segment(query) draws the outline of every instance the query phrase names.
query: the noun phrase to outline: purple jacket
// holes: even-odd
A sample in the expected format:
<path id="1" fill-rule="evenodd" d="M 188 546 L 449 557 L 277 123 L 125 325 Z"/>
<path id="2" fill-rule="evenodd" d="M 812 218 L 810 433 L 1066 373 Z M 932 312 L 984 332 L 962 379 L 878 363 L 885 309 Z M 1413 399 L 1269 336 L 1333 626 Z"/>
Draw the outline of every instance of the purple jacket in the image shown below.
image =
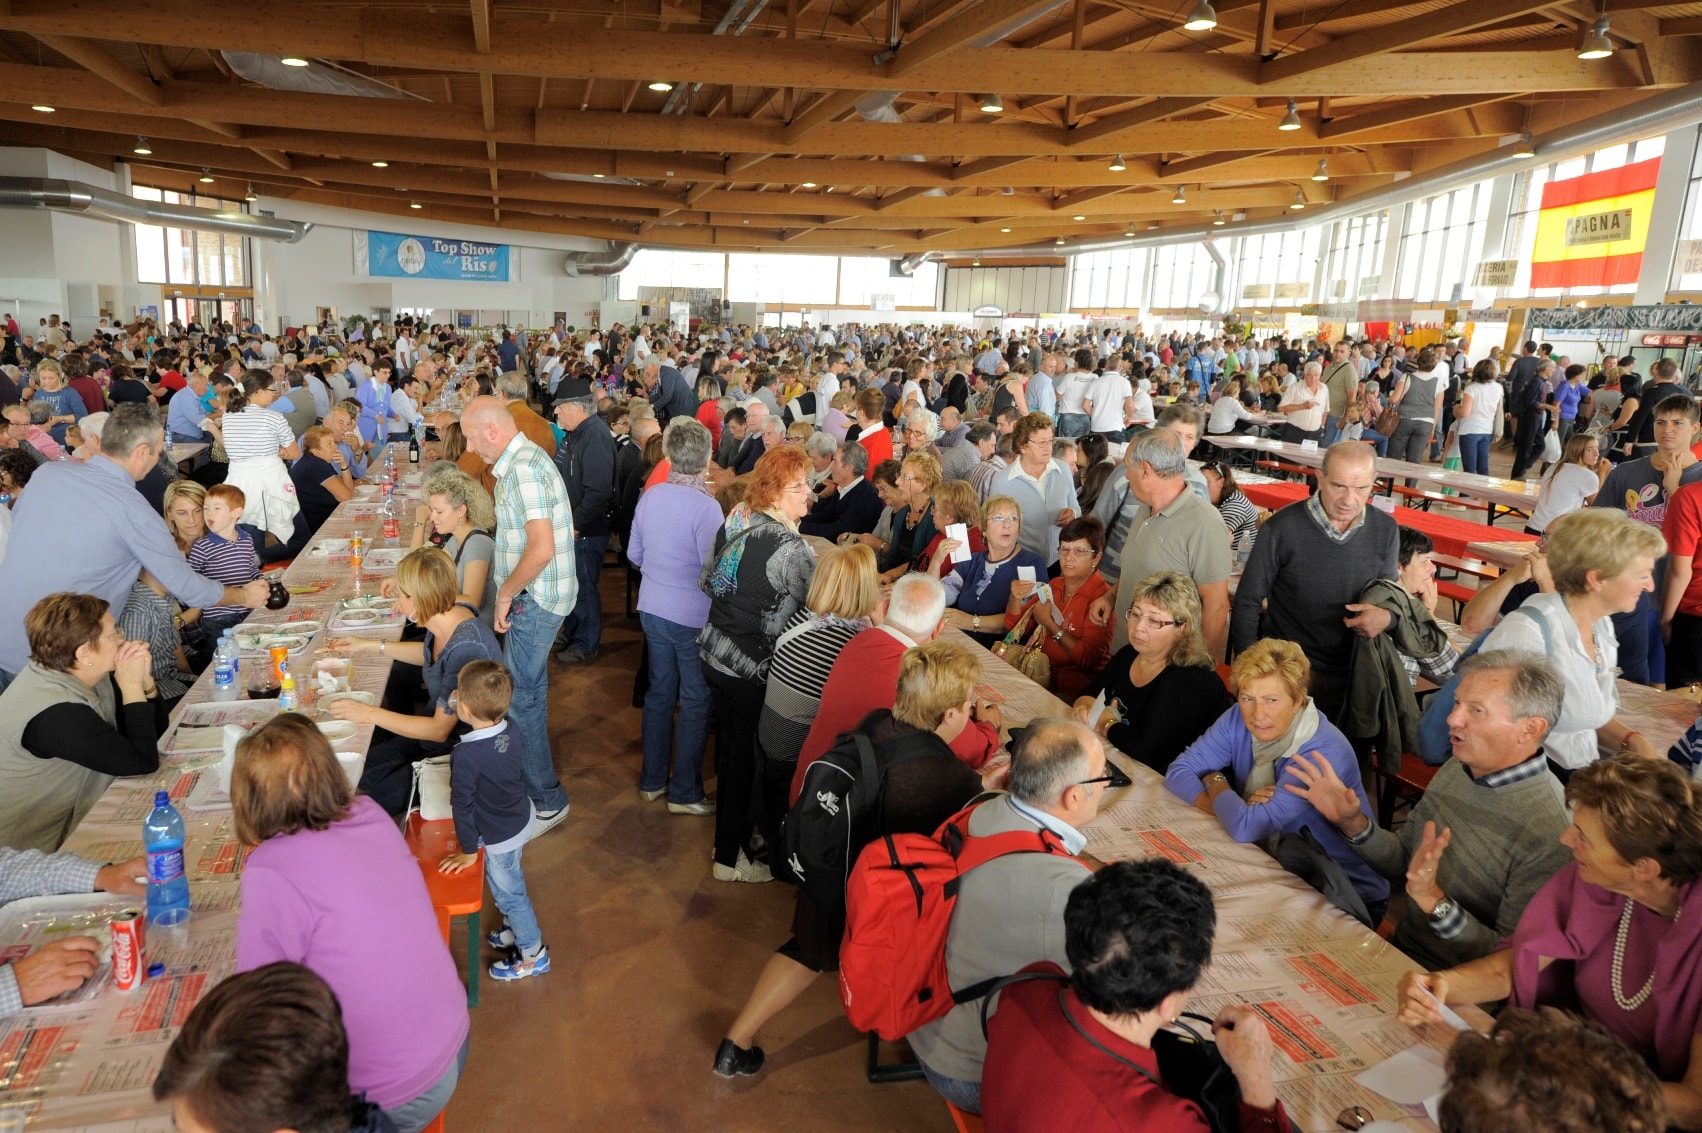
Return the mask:
<path id="1" fill-rule="evenodd" d="M 325 979 L 340 1000 L 349 1039 L 349 1086 L 389 1111 L 421 1095 L 445 1073 L 470 1032 L 465 992 L 441 934 L 420 868 L 391 818 L 369 797 L 357 796 L 345 818 L 326 830 L 273 836 L 254 849 L 244 864 L 236 947 L 239 973 L 282 959 L 304 964 Z"/>
<path id="2" fill-rule="evenodd" d="M 637 606 L 639 611 L 691 628 L 701 628 L 708 618 L 710 598 L 698 588 L 699 574 L 724 520 L 719 504 L 708 494 L 684 484 L 662 482 L 643 492 L 636 509 L 628 549 L 628 558 L 643 574 Z"/>

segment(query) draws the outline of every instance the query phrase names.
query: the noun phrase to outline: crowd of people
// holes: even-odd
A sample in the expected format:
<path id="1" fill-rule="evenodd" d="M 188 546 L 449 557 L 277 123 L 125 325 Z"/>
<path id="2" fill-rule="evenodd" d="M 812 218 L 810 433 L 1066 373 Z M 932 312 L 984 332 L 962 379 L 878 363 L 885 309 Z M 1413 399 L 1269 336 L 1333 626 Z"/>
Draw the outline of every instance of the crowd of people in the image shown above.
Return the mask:
<path id="1" fill-rule="evenodd" d="M 24 878 L 0 897 L 120 886 L 129 864 L 88 863 L 59 849 L 114 778 L 156 772 L 167 715 L 227 630 L 268 600 L 264 569 L 299 555 L 395 441 L 434 448 L 389 594 L 411 624 L 402 641 L 335 639 L 331 648 L 395 661 L 382 704 L 340 700 L 330 711 L 376 728 L 358 789 L 351 789 L 320 731 L 286 713 L 238 747 L 231 791 L 238 836 L 249 847 L 235 977 L 201 1002 L 154 1088 L 202 1128 L 233 1129 L 260 1105 L 275 1125 L 317 1106 L 319 1128 L 420 1130 L 445 1106 L 469 1055 L 465 1001 L 401 831 L 417 763 L 449 758 L 459 844 L 482 848 L 502 926 L 488 936 L 504 981 L 547 975 L 551 957 L 527 893 L 522 848 L 569 817 L 557 763 L 571 759 L 573 724 L 548 713 L 550 674 L 600 660 L 601 574 L 612 550 L 636 577 L 644 647 L 632 697 L 642 716 L 633 787 L 677 817 L 712 817 L 712 879 L 798 886 L 793 925 L 713 1055 L 718 1076 L 761 1072 L 760 1029 L 839 959 L 855 850 L 883 835 L 929 835 L 970 804 L 964 838 L 1034 833 L 1056 852 L 999 856 L 962 877 L 944 947 L 954 989 L 1024 973 L 1026 981 L 955 1005 L 907 1035 L 929 1082 L 995 1130 L 1204 1127 L 1200 1109 L 1159 1077 L 1153 1036 L 1181 1010 L 1212 954 L 1213 894 L 1190 874 L 1159 861 L 1103 866 L 1082 852 L 1120 751 L 1162 776 L 1169 792 L 1273 857 L 1426 968 L 1401 983 L 1401 1017 L 1429 1022 L 1445 1003 L 1510 1003 L 1489 1039 L 1456 1042 L 1443 1127 L 1477 1131 L 1522 1105 L 1530 1128 L 1569 1129 L 1567 1112 L 1630 1113 L 1612 1128 L 1702 1128 L 1696 933 L 1681 917 L 1702 868 L 1692 738 L 1667 757 L 1621 719 L 1616 680 L 1702 679 L 1702 585 L 1691 565 L 1702 522 L 1696 399 L 1662 360 L 1647 383 L 1618 363 L 1594 376 L 1535 343 L 1470 364 L 1468 347 L 1093 332 L 988 334 L 947 327 L 506 329 L 487 338 L 410 321 L 352 329 L 101 325 L 80 339 L 60 320 L 0 344 L 0 588 L 17 614 L 0 625 L 0 837 Z M 1376 454 L 1483 469 L 1500 430 L 1513 441 L 1514 474 L 1548 463 L 1531 525 L 1544 549 L 1476 594 L 1461 620 L 1479 639 L 1464 658 L 1437 622 L 1432 546 L 1373 505 Z M 1313 496 L 1268 516 L 1251 506 L 1228 461 L 1193 458 L 1213 434 L 1246 431 L 1256 417 L 1326 450 Z M 1376 813 L 1370 779 L 1416 749 L 1420 679 L 1445 686 L 1448 759 L 1398 830 Z M 1287 1128 L 1260 1016 L 1232 1006 L 1211 1027 L 1239 1087 L 1242 1128 Z M 846 767 L 859 741 L 880 792 L 845 828 L 834 876 L 780 851 L 840 811 L 814 784 Z M 0 1005 L 38 1002 L 89 975 L 81 937 L 0 967 Z M 1013 731 L 981 689 L 985 664 L 1009 664 L 1060 696 L 1068 712 Z M 1585 1052 L 1601 1073 L 1580 1075 L 1538 1049 Z M 261 1059 L 297 1030 L 319 1048 Z M 367 943 L 398 941 L 375 971 Z M 206 446 L 179 467 L 172 444 Z"/>

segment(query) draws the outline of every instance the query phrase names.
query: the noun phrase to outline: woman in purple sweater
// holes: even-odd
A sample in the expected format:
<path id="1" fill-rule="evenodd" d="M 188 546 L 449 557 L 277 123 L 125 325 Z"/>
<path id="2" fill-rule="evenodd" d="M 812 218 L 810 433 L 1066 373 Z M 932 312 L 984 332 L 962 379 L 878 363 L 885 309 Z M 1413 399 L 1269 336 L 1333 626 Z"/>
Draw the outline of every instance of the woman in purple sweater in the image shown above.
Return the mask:
<path id="1" fill-rule="evenodd" d="M 349 1083 L 383 1108 L 401 1133 L 418 1133 L 440 1113 L 453 1092 L 466 1058 L 469 1026 L 464 990 L 438 926 L 420 869 L 391 818 L 370 797 L 355 797 L 324 735 L 304 716 L 284 713 L 239 743 L 230 788 L 236 834 L 251 851 L 244 865 L 237 937 L 237 969 L 244 972 L 280 960 L 297 962 L 320 974 L 340 999 L 349 1036 Z"/>

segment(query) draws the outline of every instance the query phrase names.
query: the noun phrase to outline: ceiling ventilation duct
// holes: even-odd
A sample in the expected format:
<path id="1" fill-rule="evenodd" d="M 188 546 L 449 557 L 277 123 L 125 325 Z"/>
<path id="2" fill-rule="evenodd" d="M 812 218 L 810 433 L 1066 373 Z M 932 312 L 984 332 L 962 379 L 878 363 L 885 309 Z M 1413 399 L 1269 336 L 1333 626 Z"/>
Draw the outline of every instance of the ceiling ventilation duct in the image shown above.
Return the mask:
<path id="1" fill-rule="evenodd" d="M 321 62 L 316 65 L 304 67 L 285 65 L 279 56 L 244 52 L 222 51 L 221 56 L 237 75 L 246 80 L 271 89 L 343 96 L 430 101 L 378 81 L 350 72 L 335 65 Z"/>
<path id="2" fill-rule="evenodd" d="M 942 252 L 934 251 L 928 251 L 907 256 L 898 261 L 898 271 L 905 276 L 913 275 L 924 263 L 944 261 L 945 257 Z"/>
<path id="3" fill-rule="evenodd" d="M 596 184 L 636 186 L 643 183 L 630 178 L 599 176 L 589 174 L 567 173 L 540 171 L 539 175 L 550 180 Z"/>
<path id="4" fill-rule="evenodd" d="M 628 267 L 641 246 L 635 242 L 612 242 L 609 249 L 604 252 L 573 252 L 566 255 L 564 269 L 568 277 L 599 277 L 617 274 Z"/>
<path id="5" fill-rule="evenodd" d="M 69 180 L 0 177 L 0 207 L 42 209 L 77 213 L 133 223 L 186 228 L 297 244 L 313 227 L 312 223 L 283 220 L 235 211 L 217 211 L 176 204 L 146 201 Z"/>

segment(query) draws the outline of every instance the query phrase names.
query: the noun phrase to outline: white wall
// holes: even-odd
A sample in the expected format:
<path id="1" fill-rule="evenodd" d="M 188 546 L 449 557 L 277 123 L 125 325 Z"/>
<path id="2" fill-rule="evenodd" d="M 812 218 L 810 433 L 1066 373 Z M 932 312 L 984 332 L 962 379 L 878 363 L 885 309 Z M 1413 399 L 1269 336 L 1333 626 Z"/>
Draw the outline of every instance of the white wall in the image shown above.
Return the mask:
<path id="1" fill-rule="evenodd" d="M 944 293 L 940 306 L 946 311 L 967 311 L 986 304 L 996 305 L 1008 313 L 1040 314 L 1067 310 L 1068 267 L 985 267 L 967 269 L 951 268 L 945 270 Z"/>
<path id="2" fill-rule="evenodd" d="M 5 254 L 0 259 L 0 309 L 15 311 L 26 333 L 32 333 L 40 319 L 55 313 L 75 320 L 74 329 L 84 331 L 98 314 L 98 297 L 103 286 L 112 294 L 123 285 L 122 256 L 123 241 L 129 239 L 128 226 L 74 214 L 32 209 L 0 210 L 5 236 Z M 118 191 L 121 178 L 113 173 L 46 150 L 0 147 L 0 176 L 75 180 Z"/>

